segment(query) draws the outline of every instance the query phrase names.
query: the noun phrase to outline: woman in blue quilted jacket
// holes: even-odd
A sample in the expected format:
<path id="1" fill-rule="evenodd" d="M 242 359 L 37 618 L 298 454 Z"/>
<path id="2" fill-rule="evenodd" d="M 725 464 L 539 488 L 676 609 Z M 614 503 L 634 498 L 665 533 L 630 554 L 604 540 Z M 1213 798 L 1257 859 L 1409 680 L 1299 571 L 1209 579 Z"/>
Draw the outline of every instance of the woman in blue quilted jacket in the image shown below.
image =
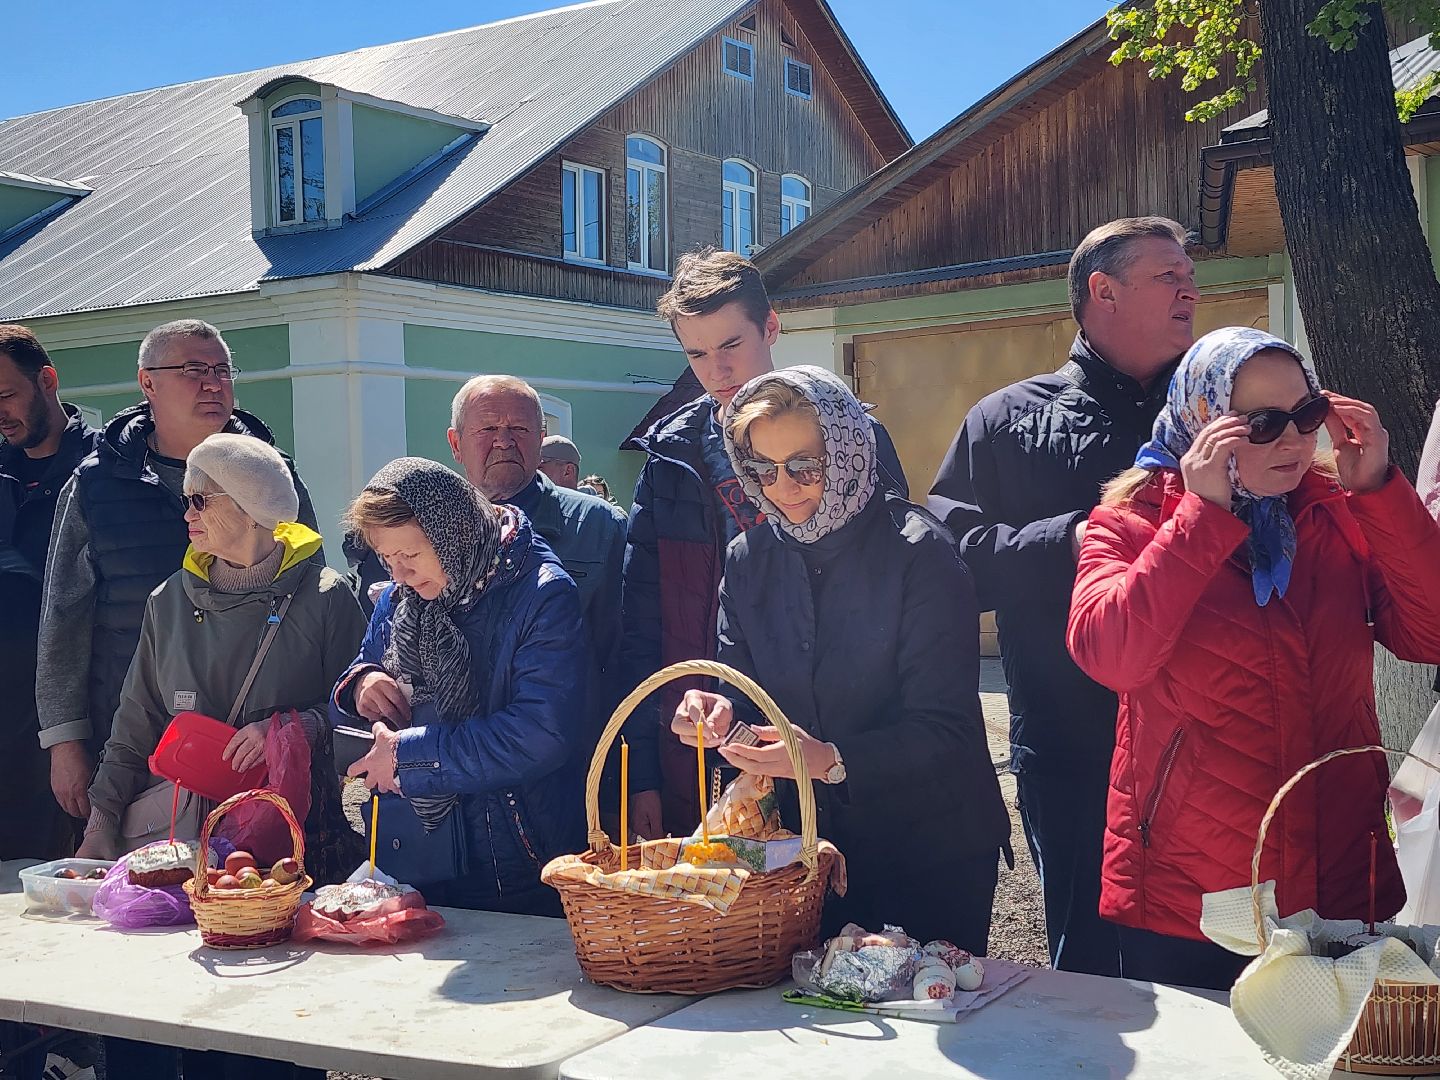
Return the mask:
<path id="1" fill-rule="evenodd" d="M 379 597 L 359 655 L 336 685 L 330 709 L 337 725 L 360 717 L 372 723 L 375 747 L 348 770 L 372 788 L 405 799 L 381 801 L 381 838 L 411 826 L 400 849 L 382 844 L 379 868 L 421 888 L 430 904 L 559 917 L 558 894 L 539 882 L 539 870 L 555 855 L 580 850 L 583 843 L 579 774 L 586 667 L 578 590 L 520 510 L 493 505 L 467 481 L 437 462 L 403 457 L 382 468 L 350 506 L 346 522 L 387 564 L 394 582 Z"/>

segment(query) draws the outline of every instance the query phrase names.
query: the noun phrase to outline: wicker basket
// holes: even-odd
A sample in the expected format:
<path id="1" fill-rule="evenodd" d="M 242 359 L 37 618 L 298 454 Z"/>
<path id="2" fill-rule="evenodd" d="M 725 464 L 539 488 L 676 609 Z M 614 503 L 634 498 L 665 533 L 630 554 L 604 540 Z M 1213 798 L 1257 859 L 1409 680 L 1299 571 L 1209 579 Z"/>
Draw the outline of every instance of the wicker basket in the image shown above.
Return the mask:
<path id="1" fill-rule="evenodd" d="M 723 664 L 697 660 L 671 665 L 642 682 L 615 710 L 596 747 L 585 784 L 589 850 L 581 858 L 611 873 L 619 869 L 619 854 L 599 824 L 598 793 L 601 773 L 611 744 L 635 707 L 654 690 L 676 679 L 697 675 L 719 678 L 745 693 L 781 733 L 798 780 L 801 820 L 802 862 L 764 874 L 751 876 L 727 914 L 671 898 L 626 893 L 581 882 L 557 882 L 582 972 L 593 982 L 630 992 L 705 994 L 733 988 L 770 986 L 789 975 L 792 954 L 816 944 L 825 894 L 835 856 L 818 852 L 814 798 L 810 780 L 789 722 L 765 691 L 749 678 Z M 675 842 L 659 840 L 631 846 L 636 866 L 644 848 Z"/>
<path id="2" fill-rule="evenodd" d="M 1354 1036 L 1336 1064 L 1338 1070 L 1368 1075 L 1440 1076 L 1440 985 L 1397 982 L 1380 979 L 1365 1002 Z M 1266 942 L 1259 887 L 1260 862 L 1266 833 L 1285 796 L 1302 778 L 1335 758 L 1364 753 L 1394 754 L 1408 757 L 1439 773 L 1437 765 L 1403 751 L 1373 745 L 1334 750 L 1302 768 L 1276 792 L 1262 819 L 1252 861 L 1251 897 L 1258 942 Z"/>
<path id="3" fill-rule="evenodd" d="M 199 863 L 195 876 L 183 884 L 204 943 L 210 947 L 220 949 L 256 949 L 285 941 L 290 937 L 303 894 L 314 883 L 304 870 L 304 836 L 287 801 L 276 793 L 266 790 L 251 790 L 236 794 L 217 806 L 205 819 L 199 842 Z M 300 876 L 295 882 L 267 889 L 223 890 L 210 888 L 206 873 L 206 857 L 213 828 L 227 813 L 243 804 L 256 801 L 270 803 L 282 814 L 290 830 L 295 858 L 300 864 Z"/>

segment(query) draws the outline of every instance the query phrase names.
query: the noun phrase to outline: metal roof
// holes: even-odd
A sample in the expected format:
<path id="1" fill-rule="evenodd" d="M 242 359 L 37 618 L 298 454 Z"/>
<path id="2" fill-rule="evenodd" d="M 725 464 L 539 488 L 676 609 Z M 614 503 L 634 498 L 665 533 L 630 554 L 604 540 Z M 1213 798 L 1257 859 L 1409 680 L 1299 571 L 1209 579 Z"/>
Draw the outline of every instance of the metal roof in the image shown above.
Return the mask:
<path id="1" fill-rule="evenodd" d="M 262 280 L 382 267 L 472 209 L 750 5 L 751 0 L 597 0 L 587 3 L 439 35 L 89 102 L 0 122 L 0 170 L 73 178 L 94 192 L 42 223 L 0 244 L 0 321 L 251 290 Z M 359 216 L 334 229 L 260 238 L 251 235 L 247 120 L 236 104 L 276 78 L 298 77 L 489 125 L 487 130 Z"/>
<path id="2" fill-rule="evenodd" d="M 1425 78 L 1440 71 L 1440 53 L 1431 48 L 1427 34 L 1390 51 L 1392 78 L 1397 91 L 1409 90 L 1415 87 Z M 1268 109 L 1259 111 L 1226 128 L 1222 133 L 1222 143 L 1258 137 L 1268 127 Z"/>

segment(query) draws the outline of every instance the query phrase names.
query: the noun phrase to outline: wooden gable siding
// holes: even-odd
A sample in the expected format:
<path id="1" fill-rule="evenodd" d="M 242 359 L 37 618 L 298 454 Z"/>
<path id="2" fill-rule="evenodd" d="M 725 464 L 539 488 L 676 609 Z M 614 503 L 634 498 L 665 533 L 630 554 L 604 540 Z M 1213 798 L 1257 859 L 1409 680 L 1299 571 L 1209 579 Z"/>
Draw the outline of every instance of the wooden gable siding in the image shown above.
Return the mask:
<path id="1" fill-rule="evenodd" d="M 721 241 L 721 171 L 725 158 L 743 159 L 759 172 L 757 242 L 768 245 L 780 236 L 780 180 L 783 173 L 800 174 L 812 184 L 812 212 L 817 212 L 886 162 L 784 0 L 763 0 L 754 10 L 757 31 L 748 35 L 735 22 L 721 30 L 480 207 L 388 269 L 394 274 L 522 293 L 648 309 L 664 288 L 664 279 L 626 270 L 626 138 L 633 133 L 652 137 L 667 147 L 670 257 Z M 563 161 L 599 168 L 606 173 L 606 269 L 564 262 L 560 194 Z M 753 83 L 723 72 L 720 40 L 727 35 L 755 45 Z M 806 100 L 784 91 L 784 56 L 812 65 L 812 99 Z M 782 45 L 782 27 L 796 48 Z"/>
<path id="2" fill-rule="evenodd" d="M 1115 217 L 1155 213 L 1173 217 L 1192 228 L 1198 225 L 1202 147 L 1220 142 L 1220 131 L 1263 105 L 1259 92 L 1222 117 L 1206 123 L 1185 122 L 1184 112 L 1193 95 L 1183 94 L 1176 81 L 1150 81 L 1143 64 L 1110 65 L 1108 48 L 1089 57 L 1003 114 L 915 177 L 899 201 L 877 208 L 854 232 L 784 279 L 783 288 L 1073 248 L 1091 228 Z"/>

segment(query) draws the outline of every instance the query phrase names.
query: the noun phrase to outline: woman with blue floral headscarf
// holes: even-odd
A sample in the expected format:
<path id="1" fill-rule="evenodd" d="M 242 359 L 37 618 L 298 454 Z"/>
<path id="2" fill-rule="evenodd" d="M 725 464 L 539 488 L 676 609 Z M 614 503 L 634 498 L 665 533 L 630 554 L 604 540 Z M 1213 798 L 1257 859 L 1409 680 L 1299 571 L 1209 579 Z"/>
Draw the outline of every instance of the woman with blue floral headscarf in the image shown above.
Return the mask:
<path id="1" fill-rule="evenodd" d="M 1068 629 L 1069 648 L 1083 670 L 1121 695 L 1103 862 L 1101 914 L 1121 925 L 1122 976 L 1227 989 L 1247 961 L 1206 941 L 1198 926 L 1203 895 L 1247 884 L 1260 819 L 1279 787 L 1304 765 L 1334 749 L 1379 743 L 1372 677 L 1373 644 L 1378 641 L 1404 660 L 1440 662 L 1440 533 L 1407 480 L 1388 462 L 1388 435 L 1373 406 L 1321 389 L 1293 346 L 1261 330 L 1228 327 L 1201 337 L 1181 360 L 1150 441 L 1091 515 L 1079 556 Z M 1393 915 L 1405 899 L 1384 817 L 1387 765 L 1379 754 L 1340 758 L 1300 782 L 1286 797 L 1267 837 L 1259 876 L 1274 880 L 1281 914 L 1312 908 L 1325 918 L 1367 918 Z M 1317 458 L 1317 439 L 1324 426 L 1336 451 Z"/>
<path id="2" fill-rule="evenodd" d="M 762 524 L 731 542 L 720 593 L 718 658 L 760 682 L 796 727 L 799 744 L 816 789 L 819 832 L 848 859 L 849 892 L 826 908 L 827 926 L 897 924 L 922 940 L 946 938 L 975 953 L 985 953 L 1000 852 L 1010 828 L 987 747 L 978 698 L 978 611 L 972 583 L 941 525 L 925 511 L 877 488 L 875 426 L 841 379 L 818 367 L 795 367 L 757 376 L 734 396 L 724 430 L 725 446 L 746 494 L 763 512 Z M 730 698 L 691 689 L 676 712 L 673 731 L 694 746 L 696 715 L 705 721 L 707 746 L 727 735 L 733 714 Z M 792 764 L 774 729 L 759 726 L 760 744 L 724 746 L 720 755 L 743 772 L 793 780 Z M 743 701 L 733 706 L 755 720 Z"/>

